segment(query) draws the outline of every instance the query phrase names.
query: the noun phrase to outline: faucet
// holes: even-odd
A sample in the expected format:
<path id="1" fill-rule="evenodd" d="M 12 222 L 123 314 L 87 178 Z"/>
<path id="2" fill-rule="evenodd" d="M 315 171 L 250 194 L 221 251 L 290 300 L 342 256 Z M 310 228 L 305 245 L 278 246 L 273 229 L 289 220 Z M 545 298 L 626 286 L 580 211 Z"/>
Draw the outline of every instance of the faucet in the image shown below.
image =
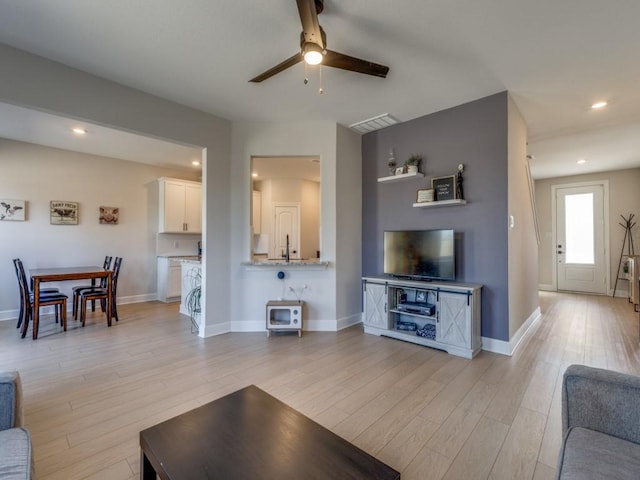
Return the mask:
<path id="1" fill-rule="evenodd" d="M 291 262 L 290 261 L 290 247 L 289 236 L 287 233 L 286 238 L 286 251 L 285 258 L 287 263 Z"/>

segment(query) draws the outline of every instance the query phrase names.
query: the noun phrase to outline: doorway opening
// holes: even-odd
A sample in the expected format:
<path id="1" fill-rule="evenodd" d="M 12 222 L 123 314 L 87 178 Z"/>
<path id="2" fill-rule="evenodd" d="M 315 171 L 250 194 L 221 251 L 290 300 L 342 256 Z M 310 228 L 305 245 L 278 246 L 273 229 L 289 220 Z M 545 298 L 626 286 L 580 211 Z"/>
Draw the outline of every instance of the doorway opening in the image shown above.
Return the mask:
<path id="1" fill-rule="evenodd" d="M 291 260 L 320 260 L 320 224 L 321 220 L 320 207 L 321 194 L 320 169 L 320 158 L 316 156 L 286 156 L 279 157 L 253 156 L 251 170 L 251 248 L 250 257 L 253 261 L 290 259 Z"/>

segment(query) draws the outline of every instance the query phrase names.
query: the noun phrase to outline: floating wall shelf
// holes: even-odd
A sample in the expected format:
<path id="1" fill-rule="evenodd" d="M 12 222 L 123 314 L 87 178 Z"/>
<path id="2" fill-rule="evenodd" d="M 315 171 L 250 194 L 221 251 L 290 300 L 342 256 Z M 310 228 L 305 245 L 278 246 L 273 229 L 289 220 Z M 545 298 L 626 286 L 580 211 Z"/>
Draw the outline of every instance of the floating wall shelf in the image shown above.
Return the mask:
<path id="1" fill-rule="evenodd" d="M 452 200 L 447 200 L 427 202 L 413 203 L 413 207 L 418 208 L 443 207 L 443 206 L 466 205 L 466 200 L 462 199 L 454 199 Z"/>
<path id="2" fill-rule="evenodd" d="M 389 176 L 383 177 L 378 178 L 378 182 L 383 183 L 390 183 L 399 181 L 408 180 L 414 178 L 423 178 L 424 174 L 420 172 L 414 173 L 407 173 Z"/>

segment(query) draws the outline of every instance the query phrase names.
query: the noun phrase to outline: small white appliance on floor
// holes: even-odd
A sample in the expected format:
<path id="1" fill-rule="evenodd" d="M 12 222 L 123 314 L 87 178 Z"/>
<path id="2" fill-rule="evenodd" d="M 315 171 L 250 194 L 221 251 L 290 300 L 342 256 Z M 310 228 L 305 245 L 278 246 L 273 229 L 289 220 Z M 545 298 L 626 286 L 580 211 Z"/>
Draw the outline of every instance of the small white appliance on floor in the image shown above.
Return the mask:
<path id="1" fill-rule="evenodd" d="M 269 301 L 266 306 L 266 320 L 267 336 L 270 335 L 271 330 L 278 331 L 298 331 L 298 336 L 301 337 L 303 324 L 303 313 L 304 301 L 285 301 Z"/>

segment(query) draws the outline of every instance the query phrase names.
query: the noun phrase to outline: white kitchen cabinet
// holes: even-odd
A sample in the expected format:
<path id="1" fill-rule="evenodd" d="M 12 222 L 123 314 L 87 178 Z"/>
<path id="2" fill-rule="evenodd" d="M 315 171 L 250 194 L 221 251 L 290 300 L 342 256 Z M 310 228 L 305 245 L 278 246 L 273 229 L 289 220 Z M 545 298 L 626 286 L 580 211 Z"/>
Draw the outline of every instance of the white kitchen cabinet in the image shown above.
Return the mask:
<path id="1" fill-rule="evenodd" d="M 179 260 L 166 257 L 158 257 L 157 262 L 158 267 L 157 276 L 157 290 L 158 300 L 165 302 L 170 302 L 179 301 L 181 296 L 182 283 L 181 268 L 181 263 Z"/>
<path id="2" fill-rule="evenodd" d="M 201 233 L 202 227 L 202 188 L 201 183 L 164 177 L 159 179 L 159 233 Z"/>

